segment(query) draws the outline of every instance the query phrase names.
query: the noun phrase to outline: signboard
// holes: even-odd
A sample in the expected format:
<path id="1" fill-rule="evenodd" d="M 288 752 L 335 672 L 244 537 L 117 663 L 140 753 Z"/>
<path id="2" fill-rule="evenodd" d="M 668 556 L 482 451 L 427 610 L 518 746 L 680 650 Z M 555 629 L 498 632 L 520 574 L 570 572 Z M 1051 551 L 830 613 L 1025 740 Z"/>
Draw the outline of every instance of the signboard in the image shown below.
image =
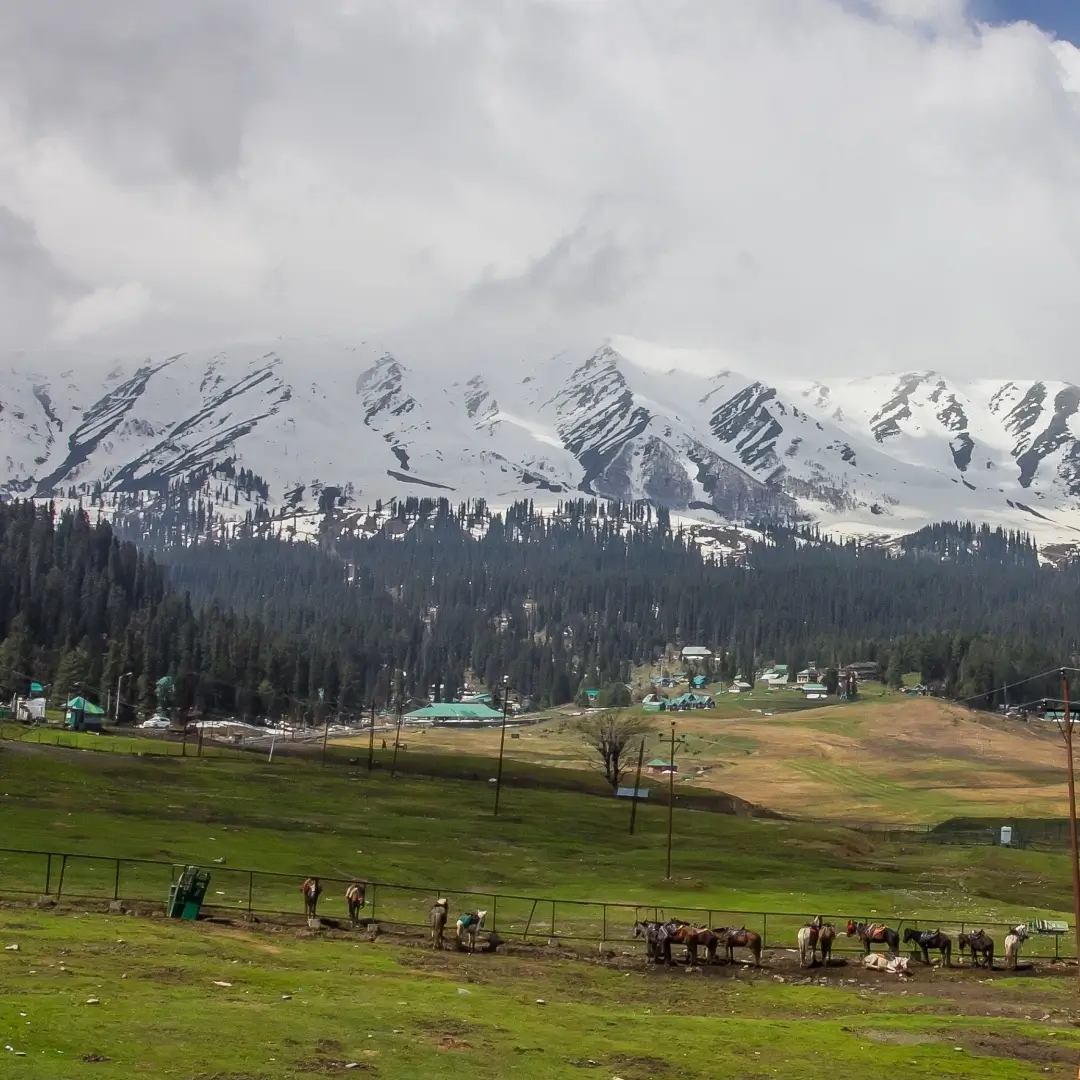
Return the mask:
<path id="1" fill-rule="evenodd" d="M 635 794 L 635 790 L 632 786 L 625 788 L 618 788 L 616 794 L 617 797 L 633 798 Z M 649 793 L 647 789 L 637 789 L 637 797 L 643 799 L 647 798 Z"/>
<path id="2" fill-rule="evenodd" d="M 1000 844 L 1003 846 L 1010 846 L 1012 842 L 1012 830 L 1011 826 L 1000 826 Z"/>

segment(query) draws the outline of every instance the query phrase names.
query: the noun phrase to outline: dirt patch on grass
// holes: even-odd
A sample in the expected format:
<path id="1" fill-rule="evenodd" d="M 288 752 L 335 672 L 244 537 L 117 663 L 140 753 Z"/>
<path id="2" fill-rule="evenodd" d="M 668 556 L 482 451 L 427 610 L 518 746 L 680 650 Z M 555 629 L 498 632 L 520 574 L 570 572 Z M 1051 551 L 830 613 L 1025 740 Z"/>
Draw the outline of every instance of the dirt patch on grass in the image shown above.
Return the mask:
<path id="1" fill-rule="evenodd" d="M 442 1051 L 465 1052 L 472 1050 L 471 1044 L 465 1040 L 449 1034 L 442 1034 L 436 1041 L 436 1047 Z"/>
<path id="2" fill-rule="evenodd" d="M 961 1045 L 969 1052 L 978 1056 L 988 1056 L 1018 1060 L 1041 1065 L 1065 1064 L 1075 1066 L 1080 1060 L 1080 1051 L 1072 1047 L 1056 1045 L 1052 1043 L 1021 1035 L 981 1031 L 973 1032 L 953 1032 L 949 1038 L 955 1038 L 957 1045 Z"/>
<path id="3" fill-rule="evenodd" d="M 608 1064 L 627 1080 L 647 1080 L 647 1078 L 666 1075 L 673 1071 L 673 1066 L 664 1059 L 648 1055 L 639 1055 L 617 1054 L 607 1059 Z"/>

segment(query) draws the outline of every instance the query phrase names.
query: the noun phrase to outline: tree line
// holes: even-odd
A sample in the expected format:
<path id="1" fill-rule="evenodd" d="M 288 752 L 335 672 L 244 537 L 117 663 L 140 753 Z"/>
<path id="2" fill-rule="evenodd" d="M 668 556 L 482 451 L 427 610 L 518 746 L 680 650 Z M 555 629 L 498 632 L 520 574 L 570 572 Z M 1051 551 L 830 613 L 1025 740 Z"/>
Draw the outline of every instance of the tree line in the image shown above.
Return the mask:
<path id="1" fill-rule="evenodd" d="M 912 670 L 942 693 L 988 705 L 1058 693 L 1052 680 L 1004 691 L 1006 684 L 1075 661 L 1080 565 L 1043 566 L 1029 537 L 963 524 L 934 526 L 890 547 L 831 541 L 808 528 L 767 529 L 737 557 L 711 555 L 661 510 L 575 500 L 546 515 L 525 501 L 493 515 L 486 507 L 420 499 L 399 503 L 375 537 L 340 536 L 315 544 L 255 537 L 144 550 L 79 512 L 57 515 L 50 506 L 0 505 L 0 690 L 24 693 L 28 678 L 49 684 L 53 701 L 77 689 L 104 705 L 124 674 L 124 707 L 155 708 L 155 682 L 166 674 L 174 679 L 179 707 L 233 715 L 293 715 L 313 721 L 407 698 L 450 697 L 466 682 L 498 687 L 505 675 L 516 692 L 546 706 L 572 701 L 584 687 L 616 687 L 671 646 L 701 644 L 714 650 L 717 673 L 729 677 L 773 662 L 834 668 L 858 660 L 875 660 L 893 683 Z"/>

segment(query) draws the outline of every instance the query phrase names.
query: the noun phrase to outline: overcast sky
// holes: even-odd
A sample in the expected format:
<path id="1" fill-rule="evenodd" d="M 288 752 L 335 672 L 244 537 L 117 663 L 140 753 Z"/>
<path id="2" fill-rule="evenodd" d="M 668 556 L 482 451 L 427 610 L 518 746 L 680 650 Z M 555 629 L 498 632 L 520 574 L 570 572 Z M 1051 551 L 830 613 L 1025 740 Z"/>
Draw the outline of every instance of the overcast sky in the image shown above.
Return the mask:
<path id="1" fill-rule="evenodd" d="M 957 374 L 1080 376 L 1080 50 L 1029 23 L 979 23 L 991 9 L 957 0 L 102 0 L 0 0 L 0 348 L 173 349 L 252 338 L 317 334 L 407 342 L 432 357 L 489 356 L 625 335 L 678 348 L 707 348 L 746 370 L 845 372 L 934 367 Z M 1022 15 L 1023 0 L 1009 0 L 994 17 Z"/>

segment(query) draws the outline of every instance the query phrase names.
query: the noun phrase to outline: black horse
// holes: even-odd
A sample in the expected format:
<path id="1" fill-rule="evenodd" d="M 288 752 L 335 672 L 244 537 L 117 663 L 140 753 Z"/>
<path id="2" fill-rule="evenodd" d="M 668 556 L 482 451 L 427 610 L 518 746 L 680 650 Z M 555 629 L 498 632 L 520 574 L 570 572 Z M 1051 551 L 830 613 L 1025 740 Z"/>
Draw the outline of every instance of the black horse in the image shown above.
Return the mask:
<path id="1" fill-rule="evenodd" d="M 980 966 L 979 958 L 980 954 L 986 967 L 992 969 L 994 954 L 994 940 L 984 930 L 979 929 L 971 932 L 958 934 L 958 947 L 962 959 L 965 948 L 970 950 L 972 955 L 972 967 Z"/>
<path id="2" fill-rule="evenodd" d="M 921 931 L 915 928 L 906 928 L 903 937 L 904 944 L 913 943 L 921 949 L 924 963 L 930 964 L 928 949 L 940 950 L 944 966 L 951 966 L 951 956 L 952 942 L 950 937 L 939 929 L 931 931 Z"/>
<path id="3" fill-rule="evenodd" d="M 849 937 L 858 937 L 864 947 L 864 954 L 869 955 L 872 944 L 885 944 L 888 952 L 891 956 L 896 956 L 899 951 L 900 937 L 897 931 L 884 924 L 874 923 L 870 924 L 848 920 L 845 934 Z"/>

